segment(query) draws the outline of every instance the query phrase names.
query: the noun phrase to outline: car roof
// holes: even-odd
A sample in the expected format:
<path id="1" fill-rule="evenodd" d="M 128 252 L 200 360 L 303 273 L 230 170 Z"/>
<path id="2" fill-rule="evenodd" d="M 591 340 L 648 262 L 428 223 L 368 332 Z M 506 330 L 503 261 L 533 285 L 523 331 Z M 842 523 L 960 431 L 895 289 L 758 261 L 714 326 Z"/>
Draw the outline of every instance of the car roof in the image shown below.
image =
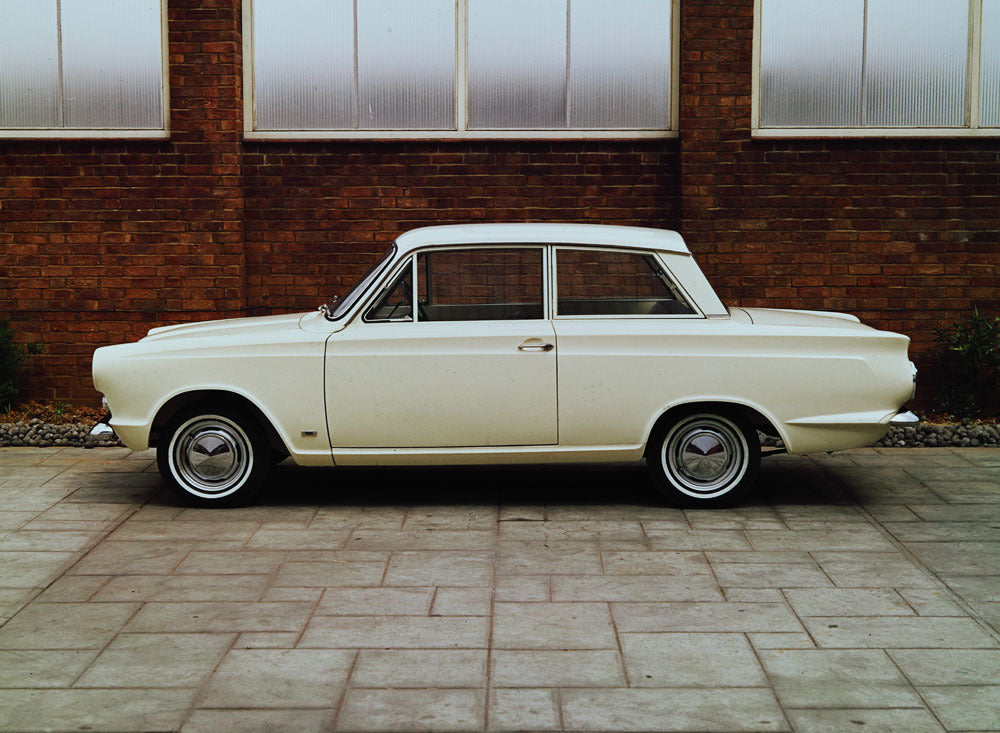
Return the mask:
<path id="1" fill-rule="evenodd" d="M 691 253 L 680 234 L 676 231 L 641 227 L 591 224 L 539 223 L 483 223 L 477 224 L 431 226 L 408 231 L 397 238 L 396 243 L 401 255 L 418 247 L 472 244 L 560 244 L 585 245 L 667 251 L 683 254 Z"/>

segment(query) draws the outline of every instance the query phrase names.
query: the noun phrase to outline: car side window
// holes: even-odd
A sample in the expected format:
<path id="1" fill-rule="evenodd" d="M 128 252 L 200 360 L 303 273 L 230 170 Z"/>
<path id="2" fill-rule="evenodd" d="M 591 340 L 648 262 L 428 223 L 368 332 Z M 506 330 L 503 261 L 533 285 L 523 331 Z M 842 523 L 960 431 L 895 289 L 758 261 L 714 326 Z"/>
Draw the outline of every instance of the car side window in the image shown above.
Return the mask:
<path id="1" fill-rule="evenodd" d="M 467 321 L 533 319 L 543 319 L 543 249 L 539 247 L 499 247 L 437 250 L 420 253 L 417 260 L 418 321 Z"/>
<path id="2" fill-rule="evenodd" d="M 364 320 L 369 322 L 404 321 L 413 321 L 412 294 L 412 259 L 408 259 L 405 267 L 390 284 L 386 286 L 376 299 L 374 303 L 365 314 Z"/>
<path id="3" fill-rule="evenodd" d="M 557 316 L 602 316 L 689 315 L 695 312 L 655 257 L 649 253 L 563 248 L 556 250 Z"/>

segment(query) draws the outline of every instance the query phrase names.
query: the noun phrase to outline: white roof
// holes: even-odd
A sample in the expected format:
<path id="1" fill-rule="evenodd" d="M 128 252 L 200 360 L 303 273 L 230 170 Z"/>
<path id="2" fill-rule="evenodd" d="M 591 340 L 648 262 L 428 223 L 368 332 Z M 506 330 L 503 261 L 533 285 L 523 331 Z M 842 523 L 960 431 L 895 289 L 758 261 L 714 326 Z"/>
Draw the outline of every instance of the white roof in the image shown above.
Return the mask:
<path id="1" fill-rule="evenodd" d="M 481 224 L 449 225 L 424 227 L 408 231 L 397 238 L 396 243 L 401 254 L 419 247 L 470 244 L 578 244 L 667 251 L 686 254 L 691 254 L 680 234 L 672 230 L 639 227 L 589 224 L 535 223 L 485 223 Z"/>

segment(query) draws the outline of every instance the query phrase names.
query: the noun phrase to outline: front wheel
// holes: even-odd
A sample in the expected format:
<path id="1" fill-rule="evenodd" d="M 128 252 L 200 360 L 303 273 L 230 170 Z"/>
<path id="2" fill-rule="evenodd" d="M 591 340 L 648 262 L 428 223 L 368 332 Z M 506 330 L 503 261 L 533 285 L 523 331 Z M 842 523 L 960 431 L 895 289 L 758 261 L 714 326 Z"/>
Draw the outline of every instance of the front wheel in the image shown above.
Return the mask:
<path id="1" fill-rule="evenodd" d="M 647 448 L 647 465 L 656 484 L 665 497 L 673 503 L 688 508 L 730 506 L 745 494 L 756 478 L 760 461 L 760 443 L 756 430 L 737 417 L 707 412 L 686 413 L 654 430 Z"/>
<path id="2" fill-rule="evenodd" d="M 252 500 L 261 488 L 271 465 L 269 444 L 263 430 L 253 418 L 239 410 L 225 406 L 196 407 L 182 411 L 172 419 L 160 439 L 157 450 L 158 467 L 163 478 L 171 490 L 189 505 L 205 507 L 228 507 L 244 505 Z"/>

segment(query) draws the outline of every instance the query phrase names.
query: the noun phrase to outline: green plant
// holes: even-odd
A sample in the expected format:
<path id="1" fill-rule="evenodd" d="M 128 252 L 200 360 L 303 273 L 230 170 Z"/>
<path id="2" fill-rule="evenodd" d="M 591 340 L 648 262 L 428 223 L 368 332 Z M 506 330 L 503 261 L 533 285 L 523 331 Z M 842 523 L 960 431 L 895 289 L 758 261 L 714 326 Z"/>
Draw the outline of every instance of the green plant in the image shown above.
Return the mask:
<path id="1" fill-rule="evenodd" d="M 946 327 L 936 328 L 937 344 L 933 354 L 939 377 L 936 398 L 937 406 L 944 411 L 954 415 L 973 416 L 996 411 L 1000 404 L 1000 317 L 987 318 L 975 306 L 965 318 Z"/>
<path id="2" fill-rule="evenodd" d="M 21 365 L 28 355 L 42 353 L 43 349 L 42 345 L 37 343 L 19 344 L 14 341 L 14 331 L 7 320 L 0 320 L 0 410 L 9 413 L 19 392 L 18 385 L 18 378 Z"/>

